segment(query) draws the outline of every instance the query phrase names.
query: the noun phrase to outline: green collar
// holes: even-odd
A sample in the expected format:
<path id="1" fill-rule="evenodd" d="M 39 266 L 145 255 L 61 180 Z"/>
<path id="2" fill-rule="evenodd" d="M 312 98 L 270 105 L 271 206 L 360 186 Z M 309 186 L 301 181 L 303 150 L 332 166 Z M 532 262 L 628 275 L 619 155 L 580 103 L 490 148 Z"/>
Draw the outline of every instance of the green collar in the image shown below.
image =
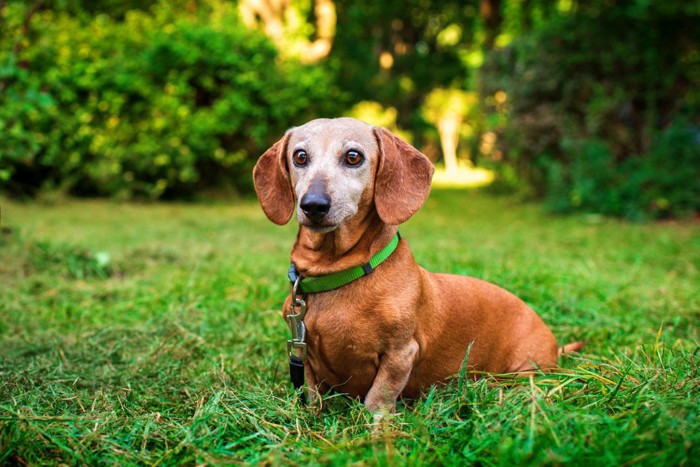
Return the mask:
<path id="1" fill-rule="evenodd" d="M 297 291 L 301 293 L 317 293 L 324 292 L 339 288 L 361 277 L 371 274 L 375 268 L 389 257 L 395 250 L 399 242 L 400 234 L 397 232 L 388 245 L 371 258 L 366 264 L 328 275 L 312 277 L 302 277 L 297 272 L 296 267 L 293 262 L 289 268 L 288 277 L 293 287 L 299 279 Z"/>

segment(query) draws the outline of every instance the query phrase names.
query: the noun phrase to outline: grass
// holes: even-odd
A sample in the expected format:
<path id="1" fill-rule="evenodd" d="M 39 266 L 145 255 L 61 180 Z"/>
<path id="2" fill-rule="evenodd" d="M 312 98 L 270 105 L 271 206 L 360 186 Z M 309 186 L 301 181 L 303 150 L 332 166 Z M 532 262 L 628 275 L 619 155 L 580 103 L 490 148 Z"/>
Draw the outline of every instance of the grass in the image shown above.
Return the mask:
<path id="1" fill-rule="evenodd" d="M 465 191 L 434 191 L 423 210 L 401 229 L 419 262 L 427 269 L 479 276 L 514 291 L 537 310 L 562 342 L 585 338 L 585 352 L 565 359 L 561 372 L 528 380 L 470 382 L 462 377 L 418 401 L 406 402 L 380 430 L 372 430 L 370 416 L 358 402 L 331 396 L 323 413 L 312 413 L 296 405 L 288 382 L 284 348 L 287 332 L 279 310 L 287 289 L 285 274 L 295 226 L 280 228 L 268 223 L 253 200 L 230 205 L 116 204 L 105 201 L 73 201 L 52 205 L 2 202 L 0 261 L 0 464 L 195 464 L 423 465 L 488 464 L 697 465 L 700 454 L 700 379 L 698 375 L 700 306 L 700 227 L 695 223 L 634 224 L 588 216 L 549 217 L 539 207 Z"/>

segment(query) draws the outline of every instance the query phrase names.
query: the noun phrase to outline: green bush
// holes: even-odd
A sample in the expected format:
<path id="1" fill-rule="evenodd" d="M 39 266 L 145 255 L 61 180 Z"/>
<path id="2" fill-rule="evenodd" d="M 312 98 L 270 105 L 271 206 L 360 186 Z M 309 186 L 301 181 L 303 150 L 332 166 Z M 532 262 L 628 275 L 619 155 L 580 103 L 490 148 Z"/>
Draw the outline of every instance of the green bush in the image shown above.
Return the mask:
<path id="1" fill-rule="evenodd" d="M 529 194 L 545 198 L 556 211 L 576 209 L 635 218 L 681 216 L 700 209 L 699 187 L 700 173 L 700 129 L 696 117 L 700 112 L 700 35 L 698 10 L 682 4 L 658 4 L 632 0 L 614 2 L 614 7 L 598 1 L 577 3 L 574 11 L 557 15 L 517 39 L 510 47 L 496 51 L 489 56 L 482 73 L 483 92 L 488 97 L 504 90 L 507 102 L 486 99 L 491 129 L 499 135 L 500 144 L 494 153 L 518 178 L 511 183 Z"/>
<path id="2" fill-rule="evenodd" d="M 214 0 L 194 10 L 181 12 L 167 2 L 158 3 L 151 12 L 131 11 L 120 22 L 99 14 L 85 23 L 67 14 L 44 11 L 32 17 L 33 33 L 22 52 L 14 52 L 11 34 L 5 34 L 0 45 L 0 132 L 8 136 L 0 139 L 0 175 L 12 192 L 33 193 L 43 188 L 83 195 L 166 197 L 190 196 L 202 188 L 225 184 L 242 191 L 250 190 L 250 171 L 257 156 L 288 127 L 333 109 L 335 100 L 328 71 L 318 66 L 304 66 L 282 60 L 268 38 L 241 25 L 234 5 Z M 7 14 L 10 23 L 24 12 L 15 5 Z"/>
<path id="3" fill-rule="evenodd" d="M 546 168 L 548 205 L 555 211 L 578 209 L 639 220 L 651 217 L 683 217 L 696 210 L 700 204 L 700 134 L 694 126 L 680 122 L 672 125 L 660 133 L 650 151 L 642 157 L 633 157 L 617 162 L 608 144 L 600 139 L 565 143 L 563 148 L 571 157 L 571 162 L 566 164 L 550 159 Z"/>

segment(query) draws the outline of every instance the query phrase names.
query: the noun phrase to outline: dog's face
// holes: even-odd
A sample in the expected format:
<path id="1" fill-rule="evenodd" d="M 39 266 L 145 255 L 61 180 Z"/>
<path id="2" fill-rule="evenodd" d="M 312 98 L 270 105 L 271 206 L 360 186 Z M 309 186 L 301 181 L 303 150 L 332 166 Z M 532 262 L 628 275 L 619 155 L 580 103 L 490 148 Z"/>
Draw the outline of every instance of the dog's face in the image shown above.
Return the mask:
<path id="1" fill-rule="evenodd" d="M 334 121 L 328 120 L 315 120 L 293 130 L 290 135 L 287 146 L 287 164 L 294 193 L 297 200 L 296 214 L 300 224 L 313 230 L 321 232 L 332 231 L 345 221 L 355 216 L 360 208 L 361 199 L 371 199 L 371 192 L 374 186 L 374 176 L 378 160 L 378 145 L 372 127 L 358 120 L 346 118 Z"/>
<path id="2" fill-rule="evenodd" d="M 421 153 L 385 129 L 373 127 L 361 121 L 349 118 L 314 120 L 302 126 L 289 130 L 284 137 L 261 156 L 254 170 L 255 188 L 264 211 L 270 220 L 281 225 L 290 219 L 296 206 L 297 218 L 302 226 L 321 233 L 333 231 L 344 222 L 356 216 L 362 208 L 375 208 L 381 219 L 388 224 L 397 225 L 406 220 L 421 207 L 429 191 L 433 168 L 429 160 Z"/>

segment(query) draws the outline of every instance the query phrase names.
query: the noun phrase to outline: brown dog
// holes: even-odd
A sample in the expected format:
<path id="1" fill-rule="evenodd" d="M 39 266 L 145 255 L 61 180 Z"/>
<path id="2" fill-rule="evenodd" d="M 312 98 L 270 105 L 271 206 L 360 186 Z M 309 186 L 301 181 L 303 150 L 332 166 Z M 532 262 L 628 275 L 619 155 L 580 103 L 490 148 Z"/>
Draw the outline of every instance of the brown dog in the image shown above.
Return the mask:
<path id="1" fill-rule="evenodd" d="M 580 341 L 558 349 L 555 338 L 537 314 L 516 296 L 494 285 L 469 277 L 429 273 L 416 264 L 406 241 L 401 238 L 394 252 L 372 272 L 337 289 L 307 295 L 308 310 L 304 319 L 308 349 L 305 370 L 311 401 L 320 402 L 319 393 L 331 388 L 362 400 L 370 411 L 392 410 L 398 397 L 416 398 L 422 388 L 441 383 L 459 371 L 469 347 L 467 369 L 473 372 L 507 373 L 556 368 L 559 353 L 581 349 Z M 364 264 L 392 241 L 400 225 L 419 209 L 429 193 L 433 167 L 423 154 L 385 129 L 374 127 L 352 118 L 314 120 L 289 132 L 261 156 L 254 170 L 255 188 L 264 212 L 271 221 L 282 226 L 296 213 L 301 226 L 290 257 L 301 277 L 324 276 Z M 287 316 L 292 296 L 288 296 L 283 310 Z"/>

